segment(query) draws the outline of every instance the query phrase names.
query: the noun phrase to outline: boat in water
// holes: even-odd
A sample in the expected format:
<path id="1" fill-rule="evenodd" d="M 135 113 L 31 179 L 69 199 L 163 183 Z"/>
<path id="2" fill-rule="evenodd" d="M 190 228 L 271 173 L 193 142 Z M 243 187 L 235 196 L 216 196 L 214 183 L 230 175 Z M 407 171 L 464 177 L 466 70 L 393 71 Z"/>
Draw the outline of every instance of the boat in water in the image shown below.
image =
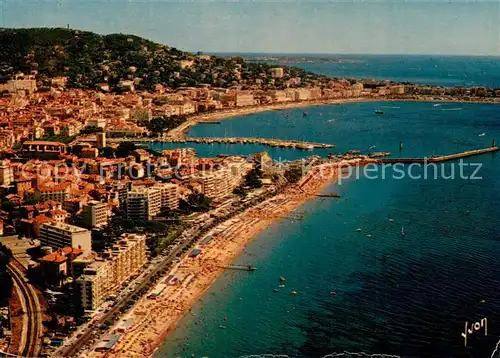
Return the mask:
<path id="1" fill-rule="evenodd" d="M 486 135 L 487 134 L 483 132 L 484 133 L 482 133 L 477 136 L 482 137 Z"/>
<path id="2" fill-rule="evenodd" d="M 375 111 L 375 114 L 383 114 L 384 112 L 383 111 L 379 109 L 375 109 L 374 113 Z"/>
<path id="3" fill-rule="evenodd" d="M 401 228 L 401 236 L 404 237 L 405 236 L 405 232 L 403 226 Z"/>
<path id="4" fill-rule="evenodd" d="M 442 105 L 439 103 L 435 104 L 433 104 L 433 107 L 438 107 Z"/>
<path id="5" fill-rule="evenodd" d="M 303 112 L 303 117 L 305 117 L 309 114 L 307 112 Z"/>

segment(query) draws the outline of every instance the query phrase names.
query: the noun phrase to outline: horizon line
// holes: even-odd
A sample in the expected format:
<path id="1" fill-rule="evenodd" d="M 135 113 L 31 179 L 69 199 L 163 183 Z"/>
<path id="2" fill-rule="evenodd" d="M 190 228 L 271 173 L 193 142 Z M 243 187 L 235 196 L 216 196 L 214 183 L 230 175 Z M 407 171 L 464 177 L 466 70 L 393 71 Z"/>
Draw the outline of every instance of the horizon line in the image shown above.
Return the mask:
<path id="1" fill-rule="evenodd" d="M 380 53 L 358 52 L 332 52 L 328 53 L 316 52 L 281 52 L 237 51 L 187 51 L 194 53 L 200 52 L 204 54 L 224 55 L 237 54 L 260 55 L 293 55 L 338 56 L 439 56 L 474 57 L 500 57 L 500 54 L 480 54 L 458 53 Z"/>

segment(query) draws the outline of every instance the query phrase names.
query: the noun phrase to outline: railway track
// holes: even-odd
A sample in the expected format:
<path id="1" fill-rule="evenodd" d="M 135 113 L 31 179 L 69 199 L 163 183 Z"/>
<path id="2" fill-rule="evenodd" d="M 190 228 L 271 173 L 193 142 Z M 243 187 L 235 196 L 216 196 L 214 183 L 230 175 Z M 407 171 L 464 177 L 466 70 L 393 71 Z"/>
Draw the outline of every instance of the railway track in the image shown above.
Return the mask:
<path id="1" fill-rule="evenodd" d="M 24 268 L 18 261 L 12 258 L 8 265 L 8 270 L 21 292 L 26 302 L 26 311 L 28 319 L 26 343 L 21 352 L 21 356 L 26 357 L 38 357 L 40 352 L 41 320 L 38 298 L 33 288 L 28 283 L 24 275 Z"/>

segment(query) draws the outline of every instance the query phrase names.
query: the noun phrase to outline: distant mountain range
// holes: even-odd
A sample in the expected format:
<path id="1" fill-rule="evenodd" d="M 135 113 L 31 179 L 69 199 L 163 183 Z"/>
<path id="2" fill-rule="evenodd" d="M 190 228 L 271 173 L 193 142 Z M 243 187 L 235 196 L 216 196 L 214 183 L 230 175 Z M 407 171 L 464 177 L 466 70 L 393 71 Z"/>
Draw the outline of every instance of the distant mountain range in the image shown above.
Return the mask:
<path id="1" fill-rule="evenodd" d="M 119 34 L 101 35 L 85 31 L 56 28 L 33 28 L 29 29 L 0 29 L 0 82 L 5 82 L 19 72 L 26 74 L 36 73 L 37 80 L 43 82 L 53 77 L 68 76 L 70 87 L 83 88 L 95 88 L 99 85 L 108 84 L 112 91 L 118 89 L 120 81 L 133 81 L 137 89 L 153 90 L 158 83 L 171 88 L 209 84 L 216 87 L 228 87 L 237 85 L 245 87 L 281 88 L 292 78 L 301 78 L 300 86 L 321 82 L 325 77 L 306 72 L 302 69 L 286 67 L 282 78 L 272 78 L 270 69 L 273 65 L 257 62 L 246 62 L 241 57 L 229 58 L 197 55 L 166 46 L 132 35 Z"/>

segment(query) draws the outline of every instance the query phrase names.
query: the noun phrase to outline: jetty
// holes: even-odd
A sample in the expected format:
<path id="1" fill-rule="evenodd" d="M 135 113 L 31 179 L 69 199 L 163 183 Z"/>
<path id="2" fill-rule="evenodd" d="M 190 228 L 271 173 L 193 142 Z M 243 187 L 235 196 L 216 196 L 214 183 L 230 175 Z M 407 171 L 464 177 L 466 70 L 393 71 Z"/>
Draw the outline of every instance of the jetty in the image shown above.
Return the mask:
<path id="1" fill-rule="evenodd" d="M 123 142 L 131 142 L 138 143 L 145 142 L 156 143 L 154 142 L 163 143 L 195 143 L 210 144 L 214 143 L 223 144 L 259 144 L 272 147 L 289 148 L 308 150 L 312 150 L 316 148 L 335 148 L 334 144 L 321 143 L 295 140 L 290 140 L 267 138 L 243 137 L 168 137 L 151 138 L 109 138 L 108 141 L 116 143 Z"/>
<path id="2" fill-rule="evenodd" d="M 340 198 L 341 196 L 339 194 L 335 193 L 331 193 L 327 194 L 314 194 L 315 197 L 326 198 Z"/>
<path id="3" fill-rule="evenodd" d="M 226 269 L 238 270 L 247 271 L 255 271 L 257 268 L 255 266 L 249 265 L 228 265 L 223 267 Z"/>
<path id="4" fill-rule="evenodd" d="M 500 150 L 500 146 L 490 146 L 490 147 L 479 149 L 466 151 L 458 153 L 447 155 L 434 156 L 421 158 L 385 158 L 377 159 L 377 163 L 390 163 L 388 164 L 397 163 L 409 164 L 412 163 L 423 163 L 421 164 L 430 163 L 439 163 L 459 159 L 480 155 L 482 154 L 496 152 Z"/>

